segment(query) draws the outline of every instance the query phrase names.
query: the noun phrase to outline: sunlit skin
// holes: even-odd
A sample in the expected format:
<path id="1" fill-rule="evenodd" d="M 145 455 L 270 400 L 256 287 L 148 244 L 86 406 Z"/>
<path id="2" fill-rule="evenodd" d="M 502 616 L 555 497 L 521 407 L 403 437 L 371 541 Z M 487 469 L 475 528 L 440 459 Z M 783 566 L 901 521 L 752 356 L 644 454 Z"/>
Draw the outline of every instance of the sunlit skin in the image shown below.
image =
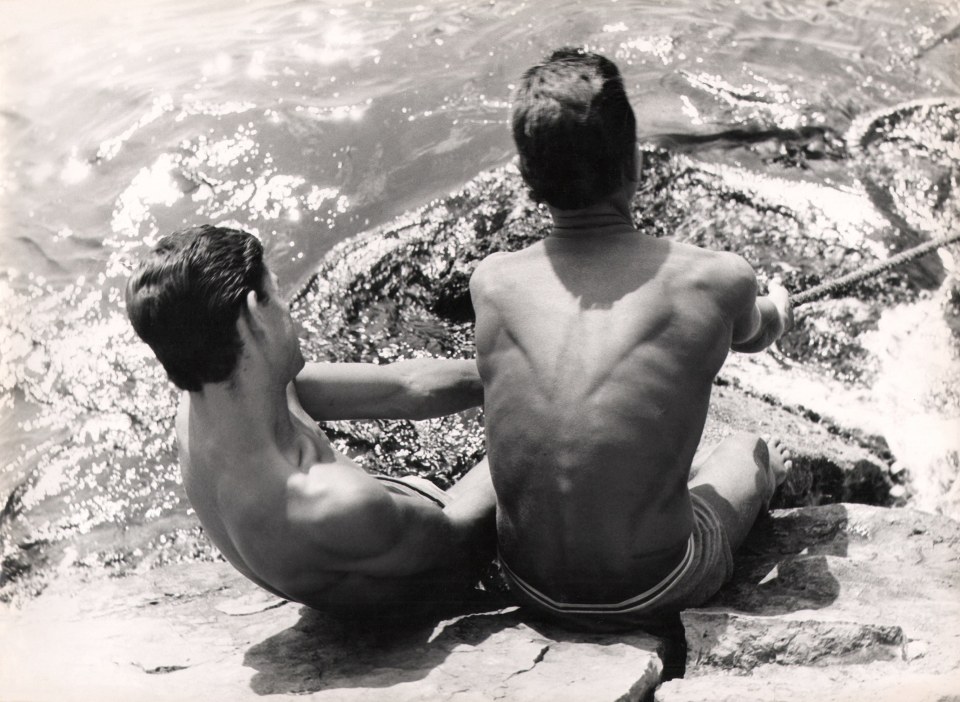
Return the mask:
<path id="1" fill-rule="evenodd" d="M 271 275 L 263 302 L 251 290 L 237 323 L 244 350 L 232 378 L 222 383 L 206 383 L 200 392 L 183 392 L 176 423 L 184 485 L 190 500 L 208 536 L 235 567 L 253 581 L 275 594 L 323 609 L 339 611 L 373 611 L 394 605 L 405 607 L 417 598 L 445 595 L 470 584 L 480 566 L 491 558 L 495 502 L 485 461 L 476 467 L 448 492 L 451 501 L 444 509 L 424 499 L 395 494 L 335 448 L 317 425 L 317 421 L 370 418 L 429 418 L 479 405 L 484 397 L 474 361 L 421 359 L 380 366 L 369 364 L 305 364 L 289 312 Z"/>
<path id="2" fill-rule="evenodd" d="M 707 412 L 713 380 L 731 349 L 750 352 L 766 348 L 792 323 L 787 293 L 775 285 L 768 296 L 758 298 L 755 272 L 741 257 L 647 236 L 635 230 L 629 208 L 637 183 L 629 179 L 620 189 L 589 208 L 574 211 L 551 209 L 555 227 L 546 239 L 518 252 L 493 254 L 480 264 L 471 280 L 479 367 L 484 383 L 488 455 L 498 499 L 499 552 L 518 575 L 553 598 L 567 602 L 617 602 L 656 584 L 681 558 L 693 524 L 689 490 L 702 490 L 716 504 L 734 549 L 783 475 L 785 455 L 778 441 L 758 447 L 758 437 L 735 436 L 718 451 L 695 460 Z M 694 464 L 697 476 L 688 484 Z"/>

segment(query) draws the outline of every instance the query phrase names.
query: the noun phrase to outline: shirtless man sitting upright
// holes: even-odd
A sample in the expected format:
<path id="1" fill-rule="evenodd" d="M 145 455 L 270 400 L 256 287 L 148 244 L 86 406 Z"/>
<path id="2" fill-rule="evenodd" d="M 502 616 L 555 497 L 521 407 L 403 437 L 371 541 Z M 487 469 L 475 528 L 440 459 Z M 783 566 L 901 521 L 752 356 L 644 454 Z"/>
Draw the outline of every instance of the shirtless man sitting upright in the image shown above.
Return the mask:
<path id="1" fill-rule="evenodd" d="M 756 352 L 770 345 L 793 324 L 786 291 L 777 286 L 759 299 L 755 272 L 742 257 L 648 236 L 634 228 L 630 207 L 640 174 L 634 119 L 617 66 L 601 56 L 565 48 L 525 73 L 516 94 L 512 123 L 522 174 L 535 199 L 547 203 L 555 224 L 547 238 L 519 252 L 493 254 L 479 264 L 471 280 L 479 368 L 484 385 L 488 456 L 498 502 L 497 523 L 501 563 L 515 595 L 529 608 L 572 627 L 600 630 L 639 628 L 664 614 L 704 602 L 732 575 L 732 555 L 785 474 L 789 461 L 781 445 L 747 433 L 733 436 L 698 454 L 713 381 L 730 350 Z"/>
<path id="2" fill-rule="evenodd" d="M 474 361 L 421 359 L 380 366 L 369 364 L 305 364 L 291 317 L 264 262 L 260 241 L 245 232 L 205 225 L 164 237 L 129 280 L 126 309 L 137 333 L 151 346 L 173 382 L 183 390 L 176 425 L 183 481 L 190 501 L 207 535 L 231 564 L 251 580 L 279 596 L 328 611 L 382 614 L 396 607 L 408 612 L 417 602 L 456 597 L 476 581 L 479 570 L 493 558 L 495 501 L 486 461 L 478 465 L 447 493 L 423 478 L 376 478 L 336 450 L 315 422 L 327 420 L 374 418 L 422 419 L 452 413 L 482 403 L 483 393 Z"/>

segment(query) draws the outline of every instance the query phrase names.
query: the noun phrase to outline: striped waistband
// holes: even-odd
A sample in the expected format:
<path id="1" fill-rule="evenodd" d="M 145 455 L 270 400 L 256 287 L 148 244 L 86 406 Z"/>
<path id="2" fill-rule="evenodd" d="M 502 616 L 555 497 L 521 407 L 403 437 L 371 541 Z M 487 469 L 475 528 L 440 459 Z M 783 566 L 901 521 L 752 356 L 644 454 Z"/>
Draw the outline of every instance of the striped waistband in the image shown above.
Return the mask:
<path id="1" fill-rule="evenodd" d="M 688 540 L 685 553 L 679 564 L 661 581 L 644 592 L 621 602 L 596 604 L 580 603 L 566 603 L 555 600 L 546 595 L 524 581 L 512 570 L 501 556 L 499 560 L 505 575 L 512 586 L 516 588 L 543 607 L 558 613 L 589 614 L 606 613 L 617 614 L 638 612 L 652 607 L 672 590 L 674 585 L 683 579 L 694 563 L 695 546 L 693 534 Z"/>

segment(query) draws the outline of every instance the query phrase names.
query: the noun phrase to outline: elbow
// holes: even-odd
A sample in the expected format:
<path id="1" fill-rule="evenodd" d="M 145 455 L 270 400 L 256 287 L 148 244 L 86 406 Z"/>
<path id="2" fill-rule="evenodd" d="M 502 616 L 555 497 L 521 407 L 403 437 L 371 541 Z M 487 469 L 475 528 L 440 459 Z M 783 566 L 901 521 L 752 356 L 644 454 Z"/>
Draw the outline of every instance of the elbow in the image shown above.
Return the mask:
<path id="1" fill-rule="evenodd" d="M 777 317 L 764 322 L 755 333 L 752 337 L 731 343 L 731 349 L 736 352 L 745 353 L 756 353 L 762 351 L 771 345 L 780 338 L 784 330 L 784 326 L 782 320 Z"/>

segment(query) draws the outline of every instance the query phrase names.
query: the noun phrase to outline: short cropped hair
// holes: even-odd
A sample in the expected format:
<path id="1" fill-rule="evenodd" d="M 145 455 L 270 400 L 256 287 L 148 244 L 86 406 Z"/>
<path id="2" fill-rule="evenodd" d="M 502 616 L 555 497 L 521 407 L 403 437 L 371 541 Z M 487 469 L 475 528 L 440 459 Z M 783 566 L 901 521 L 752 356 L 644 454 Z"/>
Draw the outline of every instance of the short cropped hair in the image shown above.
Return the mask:
<path id="1" fill-rule="evenodd" d="M 567 47 L 555 51 L 549 58 L 525 72 L 515 93 L 512 123 L 513 136 L 518 150 L 520 171 L 536 202 L 545 202 L 559 209 L 578 209 L 593 205 L 636 176 L 636 119 L 628 100 L 621 75 L 616 65 L 603 56 L 580 49 Z"/>
<path id="2" fill-rule="evenodd" d="M 183 390 L 200 391 L 205 384 L 227 381 L 234 372 L 243 345 L 236 326 L 247 292 L 254 290 L 260 300 L 266 300 L 266 271 L 261 243 L 251 234 L 239 230 L 201 224 L 162 238 L 128 281 L 126 292 L 127 314 L 138 336 L 151 347 L 173 383 Z"/>

